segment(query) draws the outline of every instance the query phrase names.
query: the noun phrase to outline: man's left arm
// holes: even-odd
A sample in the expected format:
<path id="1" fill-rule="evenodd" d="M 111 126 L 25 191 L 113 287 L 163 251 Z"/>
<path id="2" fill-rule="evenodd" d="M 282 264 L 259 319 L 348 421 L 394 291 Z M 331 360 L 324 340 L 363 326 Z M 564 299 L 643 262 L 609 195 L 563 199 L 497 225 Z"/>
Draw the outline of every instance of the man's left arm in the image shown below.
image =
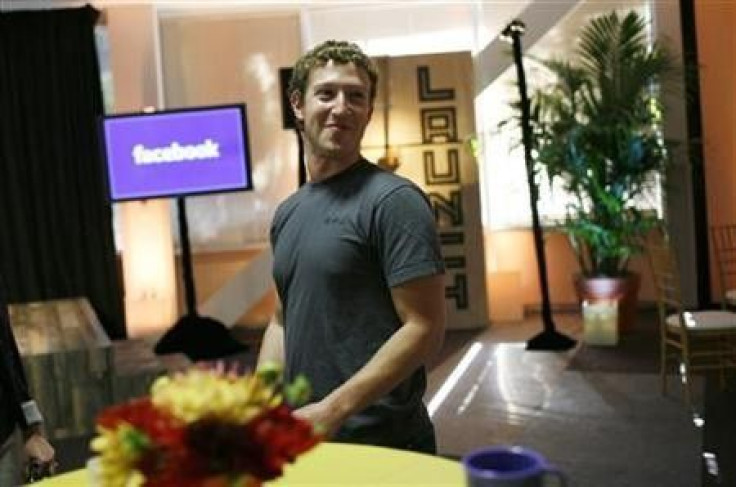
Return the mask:
<path id="1" fill-rule="evenodd" d="M 439 274 L 417 278 L 392 288 L 391 292 L 394 305 L 401 321 L 402 325 L 363 367 L 351 378 L 319 402 L 310 404 L 296 411 L 296 414 L 324 427 L 328 436 L 335 432 L 348 417 L 360 411 L 389 392 L 437 353 L 443 342 L 446 318 L 444 291 L 444 275 Z"/>

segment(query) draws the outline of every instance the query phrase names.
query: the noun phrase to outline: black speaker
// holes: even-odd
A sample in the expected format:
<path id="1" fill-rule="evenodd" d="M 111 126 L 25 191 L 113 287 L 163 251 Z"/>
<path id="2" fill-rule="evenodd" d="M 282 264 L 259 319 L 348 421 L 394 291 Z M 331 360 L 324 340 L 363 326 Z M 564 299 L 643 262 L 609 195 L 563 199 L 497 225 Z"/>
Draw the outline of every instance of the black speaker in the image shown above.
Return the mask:
<path id="1" fill-rule="evenodd" d="M 288 94 L 288 88 L 291 77 L 292 76 L 293 68 L 280 68 L 279 73 L 281 96 L 282 118 L 282 124 L 284 129 L 296 129 L 296 122 L 291 107 Z"/>

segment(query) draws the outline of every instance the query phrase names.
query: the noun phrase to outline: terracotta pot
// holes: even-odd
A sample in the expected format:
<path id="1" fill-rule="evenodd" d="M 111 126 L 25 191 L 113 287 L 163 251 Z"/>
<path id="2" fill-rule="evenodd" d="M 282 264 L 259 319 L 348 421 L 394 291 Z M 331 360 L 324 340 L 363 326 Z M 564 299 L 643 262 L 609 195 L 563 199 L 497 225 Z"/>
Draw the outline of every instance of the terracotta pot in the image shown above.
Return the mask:
<path id="1" fill-rule="evenodd" d="M 635 273 L 630 273 L 626 276 L 617 278 L 605 277 L 585 278 L 579 275 L 575 276 L 574 281 L 575 288 L 579 301 L 587 300 L 589 301 L 618 299 L 618 333 L 624 333 L 632 330 L 636 321 L 640 276 Z"/>

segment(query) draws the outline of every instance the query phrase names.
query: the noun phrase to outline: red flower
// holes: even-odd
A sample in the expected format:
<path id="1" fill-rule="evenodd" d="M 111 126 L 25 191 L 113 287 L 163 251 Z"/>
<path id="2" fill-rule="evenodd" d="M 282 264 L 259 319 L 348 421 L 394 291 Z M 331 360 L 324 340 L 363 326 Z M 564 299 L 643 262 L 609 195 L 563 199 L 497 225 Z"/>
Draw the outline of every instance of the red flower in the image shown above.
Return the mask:
<path id="1" fill-rule="evenodd" d="M 238 472 L 249 475 L 265 481 L 280 477 L 285 462 L 293 462 L 297 455 L 309 449 L 320 441 L 319 437 L 314 435 L 311 424 L 294 417 L 286 406 L 280 406 L 264 412 L 244 425 L 234 425 L 215 418 L 206 418 L 190 424 L 186 429 L 185 441 L 187 453 L 187 459 L 179 471 L 184 470 L 187 477 L 205 478 L 213 475 Z"/>
<path id="2" fill-rule="evenodd" d="M 261 445 L 263 452 L 261 467 L 263 473 L 258 477 L 267 480 L 281 476 L 284 464 L 293 462 L 298 455 L 310 449 L 320 441 L 321 437 L 315 434 L 311 424 L 292 415 L 290 409 L 286 406 L 282 405 L 269 410 L 255 418 L 247 425 L 256 443 Z"/>
<path id="3" fill-rule="evenodd" d="M 157 444 L 173 444 L 181 441 L 184 424 L 162 409 L 156 409 L 149 398 L 139 398 L 120 405 L 113 406 L 103 411 L 97 418 L 97 424 L 108 429 L 114 429 L 122 423 L 126 423 L 145 433 L 151 441 Z"/>

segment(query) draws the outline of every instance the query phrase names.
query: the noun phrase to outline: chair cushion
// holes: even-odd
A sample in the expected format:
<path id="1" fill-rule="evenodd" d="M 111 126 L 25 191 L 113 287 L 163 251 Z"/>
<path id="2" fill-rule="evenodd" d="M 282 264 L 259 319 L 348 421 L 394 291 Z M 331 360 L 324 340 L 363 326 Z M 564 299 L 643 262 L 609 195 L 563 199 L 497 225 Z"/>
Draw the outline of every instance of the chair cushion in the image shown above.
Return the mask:
<path id="1" fill-rule="evenodd" d="M 708 310 L 704 311 L 683 312 L 687 329 L 694 331 L 700 330 L 705 331 L 713 331 L 722 330 L 727 331 L 731 330 L 736 331 L 736 313 L 722 310 Z M 680 328 L 679 314 L 674 314 L 667 317 L 666 322 L 669 327 Z"/>

